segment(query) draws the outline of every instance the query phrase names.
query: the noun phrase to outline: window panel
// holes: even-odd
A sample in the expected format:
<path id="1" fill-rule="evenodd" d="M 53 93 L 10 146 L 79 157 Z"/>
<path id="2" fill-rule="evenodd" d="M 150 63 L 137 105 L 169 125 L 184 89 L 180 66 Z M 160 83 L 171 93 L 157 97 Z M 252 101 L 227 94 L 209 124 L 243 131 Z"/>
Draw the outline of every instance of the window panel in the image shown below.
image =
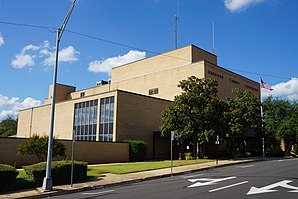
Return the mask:
<path id="1" fill-rule="evenodd" d="M 101 117 L 100 124 L 100 129 L 99 133 L 100 141 L 112 141 L 113 135 L 113 129 L 114 111 L 114 97 L 110 97 L 106 98 L 102 98 L 100 101 L 100 119 Z"/>
<path id="2" fill-rule="evenodd" d="M 96 140 L 96 136 L 97 112 L 97 108 L 98 100 L 93 100 L 91 101 L 83 102 L 75 104 L 74 106 L 75 110 L 74 111 L 74 121 L 75 139 L 78 140 L 94 141 Z"/>

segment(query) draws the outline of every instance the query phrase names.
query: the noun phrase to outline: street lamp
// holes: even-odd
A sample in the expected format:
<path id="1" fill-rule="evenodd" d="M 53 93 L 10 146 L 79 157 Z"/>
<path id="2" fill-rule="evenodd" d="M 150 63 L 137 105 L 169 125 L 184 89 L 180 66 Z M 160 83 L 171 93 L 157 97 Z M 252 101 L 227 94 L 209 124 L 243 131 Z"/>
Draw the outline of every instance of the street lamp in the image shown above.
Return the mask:
<path id="1" fill-rule="evenodd" d="M 56 42 L 56 46 L 55 61 L 53 79 L 52 94 L 51 109 L 50 124 L 50 128 L 48 144 L 47 162 L 46 171 L 46 175 L 43 181 L 43 184 L 42 189 L 45 190 L 52 190 L 51 166 L 52 159 L 53 141 L 54 118 L 55 114 L 55 104 L 56 90 L 57 74 L 58 58 L 59 50 L 59 46 L 60 40 L 64 31 L 71 14 L 73 9 L 75 5 L 76 0 L 74 0 L 70 9 L 69 10 L 67 15 L 62 24 L 60 28 L 57 29 Z"/>

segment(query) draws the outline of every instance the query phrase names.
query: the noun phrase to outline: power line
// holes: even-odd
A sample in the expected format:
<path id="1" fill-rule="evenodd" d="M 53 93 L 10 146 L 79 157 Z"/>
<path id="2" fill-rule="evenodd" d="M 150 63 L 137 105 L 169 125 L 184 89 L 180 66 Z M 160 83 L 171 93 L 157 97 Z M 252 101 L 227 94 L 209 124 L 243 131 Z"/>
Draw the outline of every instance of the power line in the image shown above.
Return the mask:
<path id="1" fill-rule="evenodd" d="M 144 51 L 150 53 L 154 55 L 159 55 L 167 57 L 191 62 L 191 60 L 185 59 L 179 57 L 163 54 L 137 47 L 132 46 L 125 44 L 104 39 L 98 37 L 85 34 L 70 30 L 65 29 L 65 31 L 70 33 L 84 37 L 95 40 L 103 42 L 108 43 L 119 46 L 140 51 Z M 57 29 L 58 28 L 53 27 L 38 25 L 29 24 L 10 22 L 0 21 L 0 24 L 9 25 L 26 27 L 33 28 L 45 29 L 50 32 L 53 33 L 55 33 Z M 273 75 L 260 73 L 247 71 L 235 69 L 233 68 L 226 68 L 226 69 L 244 73 L 256 75 L 260 76 L 264 76 L 273 78 L 284 79 L 288 80 L 292 78 L 289 77 L 287 77 L 275 76 Z"/>
<path id="2" fill-rule="evenodd" d="M 88 35 L 81 33 L 69 30 L 64 30 L 67 32 L 78 35 L 92 39 L 108 43 L 124 47 L 137 50 L 139 51 L 143 51 L 156 55 L 160 55 L 166 57 L 177 59 L 184 61 L 192 62 L 191 61 L 191 60 L 178 57 L 164 54 L 159 53 L 149 50 L 143 49 L 141 48 L 128 45 L 104 39 L 93 36 Z"/>
<path id="3" fill-rule="evenodd" d="M 187 61 L 192 61 L 190 60 L 189 60 L 173 56 L 167 55 L 144 49 L 141 48 L 128 45 L 112 41 L 89 35 L 77 32 L 70 30 L 65 29 L 65 32 L 68 32 L 77 35 L 85 37 L 91 39 L 95 40 L 112 44 L 124 47 L 141 51 L 143 51 L 156 55 L 160 55 L 173 58 L 182 60 Z M 56 33 L 57 29 L 57 28 L 46 26 L 36 25 L 30 24 L 18 23 L 10 22 L 0 21 L 0 24 L 10 25 L 17 26 L 27 27 L 36 28 L 45 29 L 52 33 Z"/>
<path id="4" fill-rule="evenodd" d="M 56 33 L 57 28 L 46 26 L 37 25 L 29 24 L 20 23 L 10 22 L 0 21 L 0 24 L 11 25 L 16 26 L 20 26 L 27 27 L 36 28 L 45 29 L 52 33 Z"/>
<path id="5" fill-rule="evenodd" d="M 257 75 L 262 76 L 272 77 L 272 78 L 287 79 L 288 80 L 292 78 L 286 77 L 284 77 L 271 75 L 260 73 L 245 71 L 232 68 L 227 68 L 227 69 L 236 71 L 245 73 Z"/>

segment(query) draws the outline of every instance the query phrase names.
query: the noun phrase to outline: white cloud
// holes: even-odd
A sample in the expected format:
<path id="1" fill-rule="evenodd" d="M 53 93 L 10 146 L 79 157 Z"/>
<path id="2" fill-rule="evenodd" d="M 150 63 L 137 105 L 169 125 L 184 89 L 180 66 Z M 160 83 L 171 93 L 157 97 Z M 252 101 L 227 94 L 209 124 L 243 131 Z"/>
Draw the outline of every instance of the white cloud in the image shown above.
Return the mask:
<path id="1" fill-rule="evenodd" d="M 41 47 L 37 46 L 31 44 L 26 46 L 22 49 L 22 53 L 26 53 L 26 52 L 31 50 L 34 51 L 41 49 L 39 48 Z"/>
<path id="2" fill-rule="evenodd" d="M 265 97 L 272 96 L 274 97 L 285 98 L 289 100 L 298 100 L 298 78 L 292 78 L 291 80 L 277 84 L 273 86 L 270 86 L 274 89 L 273 91 L 269 91 L 264 89 L 262 89 L 262 96 Z"/>
<path id="3" fill-rule="evenodd" d="M 130 50 L 127 54 L 116 56 L 118 57 L 113 57 L 105 59 L 101 61 L 96 60 L 89 63 L 89 65 L 88 70 L 91 72 L 96 72 L 111 73 L 111 69 L 114 67 L 126 64 L 132 62 L 142 59 L 146 57 L 146 54 L 147 53 L 138 51 Z"/>
<path id="4" fill-rule="evenodd" d="M 38 46 L 31 44 L 28 45 L 23 48 L 20 53 L 16 55 L 14 59 L 11 62 L 12 67 L 20 69 L 23 68 L 28 67 L 26 66 L 31 67 L 35 65 L 35 61 L 39 62 L 40 61 L 43 65 L 48 66 L 53 65 L 55 60 L 55 47 L 51 46 L 49 42 L 50 41 L 45 40 L 42 44 Z M 80 54 L 73 46 L 69 46 L 59 51 L 59 62 L 74 62 L 78 60 L 78 54 Z"/>
<path id="5" fill-rule="evenodd" d="M 0 32 L 0 48 L 3 44 L 4 46 L 4 38 L 1 34 Z"/>
<path id="6" fill-rule="evenodd" d="M 11 64 L 14 68 L 18 68 L 19 69 L 23 68 L 27 66 L 33 66 L 35 64 L 34 59 L 33 61 L 34 56 L 24 54 L 20 53 L 22 54 L 17 54 L 14 60 L 12 60 Z"/>
<path id="7" fill-rule="evenodd" d="M 28 97 L 23 101 L 21 102 L 20 103 L 19 98 L 15 97 L 10 98 L 1 94 L 0 95 L 0 120 L 6 118 L 4 117 L 10 116 L 17 117 L 19 110 L 25 109 L 33 107 L 40 106 L 41 105 L 41 101 Z"/>
<path id="8" fill-rule="evenodd" d="M 224 0 L 225 7 L 230 11 L 233 12 L 238 12 L 244 10 L 249 7 L 256 4 L 266 1 L 267 0 Z"/>
<path id="9" fill-rule="evenodd" d="M 77 55 L 79 54 L 78 50 L 77 52 L 73 46 L 69 46 L 59 51 L 59 55 L 58 60 L 60 62 L 74 62 L 78 60 Z M 55 53 L 53 50 L 52 52 L 46 49 L 42 49 L 40 52 L 41 55 L 48 55 L 49 57 L 45 59 L 43 63 L 48 66 L 53 65 L 55 61 Z"/>
<path id="10" fill-rule="evenodd" d="M 26 46 L 20 51 L 22 52 L 18 54 L 15 56 L 15 60 L 14 58 L 11 63 L 12 67 L 20 69 L 25 67 L 28 66 L 30 67 L 34 65 L 35 64 L 34 60 L 35 56 L 34 54 L 30 54 L 30 51 L 34 52 L 35 51 L 39 50 L 40 48 L 39 46 L 35 46 L 35 45 L 30 44 Z"/>

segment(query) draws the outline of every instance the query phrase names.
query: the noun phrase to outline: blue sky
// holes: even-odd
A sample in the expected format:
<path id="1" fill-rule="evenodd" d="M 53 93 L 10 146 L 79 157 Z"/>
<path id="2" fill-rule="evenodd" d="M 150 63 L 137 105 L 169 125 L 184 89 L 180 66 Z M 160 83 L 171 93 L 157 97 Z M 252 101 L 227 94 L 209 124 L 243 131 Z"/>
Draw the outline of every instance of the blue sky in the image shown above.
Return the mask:
<path id="1" fill-rule="evenodd" d="M 298 55 L 298 28 L 297 24 L 298 14 L 298 0 L 179 0 L 179 13 L 178 48 L 192 44 L 211 52 L 212 48 L 212 22 L 215 22 L 215 53 L 218 57 L 218 65 L 256 81 L 261 77 L 268 84 L 275 89 L 271 92 L 262 89 L 263 96 L 270 94 L 274 96 L 292 100 L 298 100 L 298 63 L 296 59 Z M 78 0 L 60 43 L 60 53 L 58 75 L 58 82 L 75 86 L 78 90 L 94 86 L 97 81 L 103 79 L 107 80 L 112 67 L 174 49 L 174 17 L 177 12 L 177 0 Z M 18 110 L 34 106 L 41 105 L 48 94 L 48 87 L 52 82 L 56 32 L 55 28 L 59 28 L 73 2 L 69 0 L 0 0 L 0 120 L 9 115 L 17 115 Z"/>

